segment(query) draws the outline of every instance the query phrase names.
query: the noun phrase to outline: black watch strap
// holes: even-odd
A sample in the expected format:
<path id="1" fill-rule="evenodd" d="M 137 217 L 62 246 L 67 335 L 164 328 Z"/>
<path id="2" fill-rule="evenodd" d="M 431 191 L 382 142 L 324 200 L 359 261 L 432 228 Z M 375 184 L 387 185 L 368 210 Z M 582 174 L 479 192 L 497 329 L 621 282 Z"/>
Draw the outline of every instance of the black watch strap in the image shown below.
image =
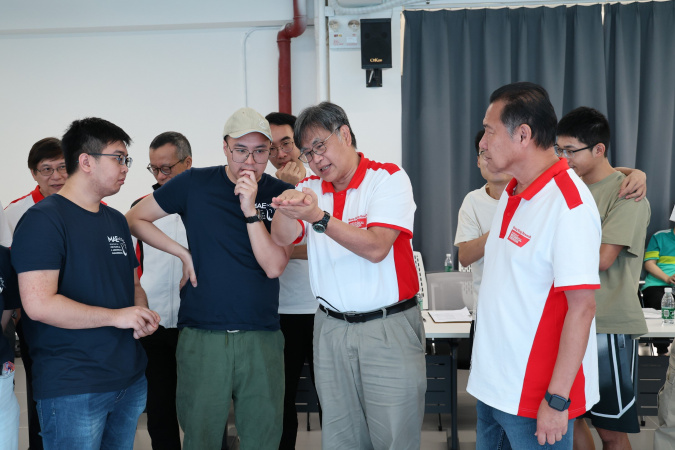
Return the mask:
<path id="1" fill-rule="evenodd" d="M 560 396 L 555 394 L 551 394 L 547 391 L 545 395 L 545 399 L 549 406 L 554 409 L 560 411 L 564 411 L 568 409 L 570 405 L 571 401 L 570 399 L 566 399 Z"/>
<path id="2" fill-rule="evenodd" d="M 320 233 L 324 233 L 326 229 L 331 216 L 328 212 L 324 211 L 324 216 L 319 221 L 312 223 L 312 227 L 316 232 Z"/>
<path id="3" fill-rule="evenodd" d="M 261 211 L 256 210 L 256 215 L 247 217 L 245 217 L 245 220 L 247 224 L 253 223 L 261 221 L 260 212 Z"/>

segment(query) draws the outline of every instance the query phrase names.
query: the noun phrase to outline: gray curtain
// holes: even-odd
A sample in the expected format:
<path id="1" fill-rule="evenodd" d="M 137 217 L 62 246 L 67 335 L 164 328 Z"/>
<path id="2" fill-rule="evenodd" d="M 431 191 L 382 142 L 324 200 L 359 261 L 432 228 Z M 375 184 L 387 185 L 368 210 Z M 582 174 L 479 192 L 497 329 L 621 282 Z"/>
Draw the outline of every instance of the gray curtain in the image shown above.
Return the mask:
<path id="1" fill-rule="evenodd" d="M 605 5 L 605 62 L 607 82 L 608 110 L 612 136 L 609 157 L 615 166 L 637 167 L 648 174 L 648 197 L 653 211 L 647 237 L 655 231 L 673 227 L 669 219 L 675 200 L 675 1 Z"/>
<path id="2" fill-rule="evenodd" d="M 597 70 L 604 62 L 603 34 L 600 5 L 573 7 L 463 10 L 457 11 L 404 11 L 405 27 L 402 86 L 402 122 L 403 166 L 410 176 L 417 205 L 413 243 L 414 248 L 422 253 L 426 270 L 441 270 L 446 253 L 451 250 L 457 264 L 456 249 L 453 245 L 458 210 L 466 193 L 485 184 L 476 165 L 476 155 L 473 144 L 475 134 L 480 129 L 491 92 L 503 84 L 525 80 L 539 83 L 547 89 L 558 115 L 582 104 L 606 112 L 605 70 Z"/>

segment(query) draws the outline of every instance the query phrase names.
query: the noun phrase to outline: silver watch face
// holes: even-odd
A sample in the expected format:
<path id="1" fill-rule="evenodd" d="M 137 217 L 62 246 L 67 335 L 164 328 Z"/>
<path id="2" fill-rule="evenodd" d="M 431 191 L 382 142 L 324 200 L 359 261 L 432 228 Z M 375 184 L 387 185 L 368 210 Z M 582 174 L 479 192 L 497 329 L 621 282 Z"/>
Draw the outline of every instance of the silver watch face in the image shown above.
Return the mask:
<path id="1" fill-rule="evenodd" d="M 317 232 L 318 233 L 324 233 L 326 229 L 326 227 L 323 223 L 319 222 L 312 225 L 313 230 Z"/>

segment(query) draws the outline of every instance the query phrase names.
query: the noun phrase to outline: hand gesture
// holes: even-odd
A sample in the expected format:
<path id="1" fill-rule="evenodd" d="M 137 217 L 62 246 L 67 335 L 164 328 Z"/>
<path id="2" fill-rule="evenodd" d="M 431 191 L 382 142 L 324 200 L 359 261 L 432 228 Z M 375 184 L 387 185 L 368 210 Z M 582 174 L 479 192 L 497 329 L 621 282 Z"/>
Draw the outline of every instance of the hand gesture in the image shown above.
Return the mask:
<path id="1" fill-rule="evenodd" d="M 186 249 L 186 255 L 181 257 L 183 275 L 179 283 L 179 289 L 182 289 L 189 279 L 193 287 L 197 287 L 197 283 L 196 274 L 193 262 L 190 251 Z"/>
<path id="2" fill-rule="evenodd" d="M 552 445 L 561 440 L 563 435 L 567 434 L 568 422 L 568 411 L 558 411 L 550 407 L 546 401 L 542 399 L 537 416 L 537 428 L 535 435 L 540 445 L 548 444 Z"/>
<path id="3" fill-rule="evenodd" d="M 159 327 L 160 317 L 155 311 L 139 306 L 130 307 L 114 310 L 115 314 L 113 324 L 116 328 L 125 329 L 134 329 L 133 336 L 137 339 L 151 334 Z"/>
<path id="4" fill-rule="evenodd" d="M 291 218 L 306 221 L 312 223 L 320 220 L 323 216 L 323 212 L 318 206 L 318 199 L 316 194 L 311 188 L 303 188 L 302 192 L 295 190 L 289 190 L 285 191 L 278 197 L 272 198 L 272 206 L 279 212 Z"/>
<path id="5" fill-rule="evenodd" d="M 295 186 L 304 178 L 305 172 L 300 164 L 294 161 L 289 161 L 281 168 L 275 174 L 278 179 Z"/>
<path id="6" fill-rule="evenodd" d="M 646 181 L 646 174 L 642 171 L 636 169 L 631 172 L 623 181 L 620 187 L 620 190 L 618 194 L 619 198 L 627 198 L 625 199 L 635 198 L 635 201 L 639 201 L 645 197 L 647 192 Z"/>
<path id="7" fill-rule="evenodd" d="M 255 200 L 256 198 L 258 186 L 254 171 L 248 170 L 243 170 L 242 175 L 237 180 L 234 190 L 234 194 L 239 196 L 241 208 L 246 218 L 256 214 Z"/>

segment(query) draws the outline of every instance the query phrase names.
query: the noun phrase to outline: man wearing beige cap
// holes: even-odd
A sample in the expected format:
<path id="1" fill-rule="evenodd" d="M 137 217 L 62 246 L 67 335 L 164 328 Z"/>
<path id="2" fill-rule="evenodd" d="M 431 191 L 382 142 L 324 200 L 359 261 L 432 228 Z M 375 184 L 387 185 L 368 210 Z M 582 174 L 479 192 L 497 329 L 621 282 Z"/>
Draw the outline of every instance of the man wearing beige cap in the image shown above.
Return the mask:
<path id="1" fill-rule="evenodd" d="M 181 331 L 176 354 L 178 367 L 177 402 L 178 420 L 185 433 L 183 446 L 187 450 L 220 448 L 231 399 L 234 403 L 237 429 L 242 448 L 277 449 L 281 435 L 284 385 L 283 374 L 283 337 L 279 328 L 278 304 L 279 288 L 278 278 L 287 264 L 292 247 L 277 246 L 271 239 L 269 229 L 274 211 L 270 200 L 291 186 L 264 173 L 270 152 L 271 134 L 267 120 L 251 108 L 241 108 L 230 117 L 224 127 L 224 150 L 228 165 L 193 169 L 180 174 L 132 208 L 127 214 L 132 233 L 147 244 L 179 257 L 183 264 L 184 277 L 181 283 L 181 304 L 178 316 L 178 327 Z M 185 225 L 190 250 L 172 240 L 153 225 L 154 221 L 169 214 L 180 214 Z"/>

